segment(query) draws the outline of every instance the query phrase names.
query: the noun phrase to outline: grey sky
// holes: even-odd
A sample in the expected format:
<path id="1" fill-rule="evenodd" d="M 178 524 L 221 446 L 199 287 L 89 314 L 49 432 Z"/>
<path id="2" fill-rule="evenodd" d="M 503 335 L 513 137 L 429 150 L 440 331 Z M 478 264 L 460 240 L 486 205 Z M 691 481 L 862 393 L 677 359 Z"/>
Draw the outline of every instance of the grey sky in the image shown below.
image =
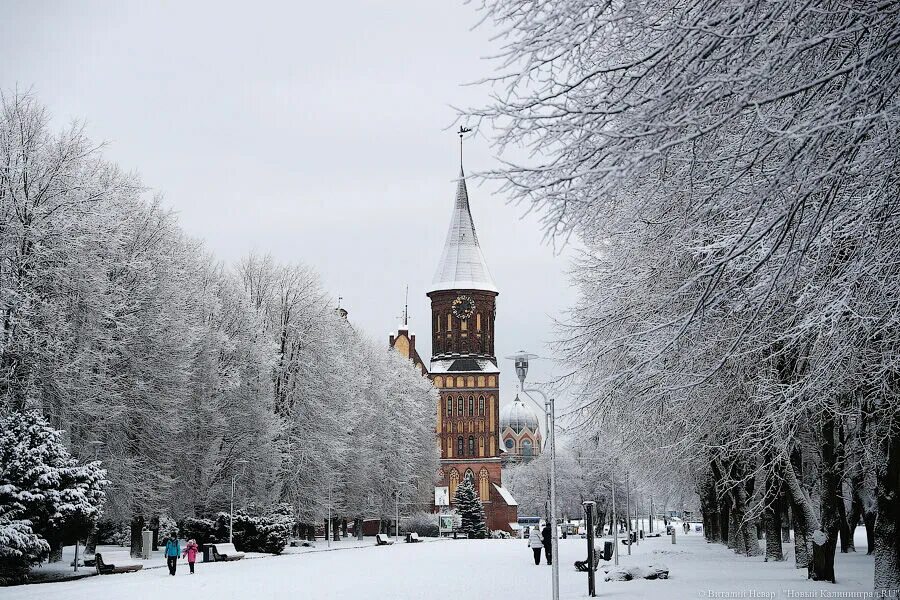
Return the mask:
<path id="1" fill-rule="evenodd" d="M 145 184 L 165 194 L 166 203 L 179 212 L 184 230 L 200 238 L 222 259 L 232 262 L 252 250 L 314 266 L 331 294 L 342 297 L 353 323 L 384 342 L 401 315 L 405 285 L 409 285 L 411 323 L 421 354 L 430 356 L 426 290 L 437 264 L 449 221 L 458 167 L 457 137 L 447 128 L 455 119 L 452 107 L 484 103 L 486 89 L 459 85 L 489 74 L 492 65 L 481 58 L 496 51 L 488 28 L 471 29 L 480 17 L 472 6 L 454 1 L 256 3 L 252 4 L 160 2 L 53 3 L 13 1 L 0 24 L 0 88 L 31 87 L 61 125 L 71 119 L 85 119 L 91 138 L 110 142 L 104 154 L 127 170 L 140 171 Z M 502 357 L 522 347 L 545 355 L 544 342 L 552 337 L 552 320 L 575 299 L 565 274 L 567 261 L 542 242 L 538 224 L 485 185 L 469 184 L 470 201 L 483 250 L 498 287 L 497 353 Z M 467 173 L 495 165 L 486 139 L 475 137 L 466 142 Z M 509 361 L 503 361 L 503 399 L 515 395 L 515 377 Z M 535 377 L 547 377 L 547 369 L 537 365 Z"/>

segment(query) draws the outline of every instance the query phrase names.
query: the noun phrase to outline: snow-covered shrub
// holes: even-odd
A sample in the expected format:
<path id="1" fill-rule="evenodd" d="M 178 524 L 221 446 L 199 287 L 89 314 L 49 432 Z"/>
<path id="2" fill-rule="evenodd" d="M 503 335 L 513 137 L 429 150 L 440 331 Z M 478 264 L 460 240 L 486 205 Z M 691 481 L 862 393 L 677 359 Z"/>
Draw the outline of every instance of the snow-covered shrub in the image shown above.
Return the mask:
<path id="1" fill-rule="evenodd" d="M 113 545 L 126 546 L 130 544 L 130 523 L 122 521 L 114 521 L 102 519 L 98 522 L 98 539 L 100 544 L 109 544 Z"/>
<path id="2" fill-rule="evenodd" d="M 50 548 L 47 542 L 32 531 L 30 522 L 23 520 L 9 520 L 0 515 L 0 586 L 10 585 L 25 582 L 30 567 L 43 561 L 49 553 Z"/>
<path id="3" fill-rule="evenodd" d="M 264 516 L 254 516 L 239 512 L 234 515 L 234 526 L 233 539 L 235 546 L 239 551 L 252 552 L 261 552 L 275 554 L 280 554 L 289 541 L 291 530 L 291 521 L 280 514 L 276 514 Z"/>
<path id="4" fill-rule="evenodd" d="M 53 429 L 41 415 L 34 411 L 12 413 L 0 419 L 0 526 L 8 543 L 0 543 L 0 570 L 12 578 L 47 557 L 44 549 L 54 544 L 62 544 L 87 535 L 99 515 L 104 502 L 105 472 L 97 462 L 79 466 L 62 443 L 60 431 Z"/>
<path id="5" fill-rule="evenodd" d="M 414 532 L 423 537 L 439 537 L 439 515 L 425 512 L 416 512 L 401 520 L 401 528 L 405 531 Z"/>
<path id="6" fill-rule="evenodd" d="M 201 546 L 213 542 L 224 541 L 228 539 L 227 528 L 222 536 L 218 526 L 218 521 L 193 517 L 189 517 L 182 520 L 178 526 L 179 536 L 185 540 L 194 539 Z"/>
<path id="7" fill-rule="evenodd" d="M 165 514 L 161 514 L 158 518 L 158 533 L 160 538 L 167 536 L 174 531 L 178 532 L 179 528 L 178 525 L 174 519 Z M 188 540 L 193 538 L 184 538 Z"/>

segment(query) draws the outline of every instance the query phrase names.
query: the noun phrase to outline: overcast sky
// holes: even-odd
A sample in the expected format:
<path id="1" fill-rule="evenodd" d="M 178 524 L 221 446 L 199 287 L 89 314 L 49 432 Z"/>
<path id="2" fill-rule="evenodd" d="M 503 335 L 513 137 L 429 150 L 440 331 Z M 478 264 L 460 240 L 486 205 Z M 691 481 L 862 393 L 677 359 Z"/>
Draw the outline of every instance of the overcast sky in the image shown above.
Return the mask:
<path id="1" fill-rule="evenodd" d="M 303 262 L 315 268 L 335 300 L 340 295 L 354 325 L 384 342 L 402 313 L 405 285 L 409 286 L 411 324 L 422 356 L 430 357 L 429 304 L 424 292 L 434 273 L 448 226 L 458 168 L 458 137 L 449 129 L 456 115 L 452 107 L 484 103 L 487 89 L 460 85 L 490 74 L 493 65 L 483 58 L 497 51 L 488 28 L 471 29 L 480 17 L 473 6 L 457 1 L 227 3 L 146 2 L 7 2 L 0 28 L 0 88 L 30 88 L 61 125 L 72 119 L 83 119 L 92 138 L 109 142 L 104 154 L 127 170 L 134 170 L 178 212 L 185 231 L 202 239 L 222 259 L 232 263 L 251 251 L 270 253 L 282 262 Z M 546 342 L 554 337 L 553 321 L 575 300 L 566 278 L 567 258 L 543 243 L 538 223 L 487 185 L 469 184 L 472 212 L 486 259 L 499 288 L 496 350 L 500 358 L 520 348 L 547 355 Z M 497 164 L 485 137 L 473 137 L 466 142 L 466 172 L 488 169 Z M 511 400 L 517 384 L 510 361 L 502 360 L 502 398 Z M 535 378 L 548 378 L 548 368 L 535 365 Z"/>

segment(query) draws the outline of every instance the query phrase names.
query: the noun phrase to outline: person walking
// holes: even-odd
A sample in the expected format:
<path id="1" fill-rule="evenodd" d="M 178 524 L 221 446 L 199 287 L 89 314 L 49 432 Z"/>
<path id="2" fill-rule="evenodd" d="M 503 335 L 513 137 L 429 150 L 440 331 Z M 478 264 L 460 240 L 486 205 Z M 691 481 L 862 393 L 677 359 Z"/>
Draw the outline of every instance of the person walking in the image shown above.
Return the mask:
<path id="1" fill-rule="evenodd" d="M 552 555 L 552 535 L 551 524 L 548 522 L 544 527 L 541 533 L 542 541 L 545 553 L 547 565 L 552 565 L 553 556 Z"/>
<path id="2" fill-rule="evenodd" d="M 182 556 L 187 558 L 191 575 L 194 574 L 194 570 L 196 557 L 198 550 L 198 546 L 195 540 L 191 538 L 187 543 L 183 552 Z"/>
<path id="3" fill-rule="evenodd" d="M 543 545 L 540 532 L 537 525 L 535 526 L 529 536 L 529 547 L 533 550 L 535 566 L 540 564 L 541 552 Z"/>
<path id="4" fill-rule="evenodd" d="M 172 532 L 166 542 L 165 550 L 165 554 L 170 575 L 174 576 L 176 574 L 177 560 L 181 553 L 180 545 L 175 532 Z"/>

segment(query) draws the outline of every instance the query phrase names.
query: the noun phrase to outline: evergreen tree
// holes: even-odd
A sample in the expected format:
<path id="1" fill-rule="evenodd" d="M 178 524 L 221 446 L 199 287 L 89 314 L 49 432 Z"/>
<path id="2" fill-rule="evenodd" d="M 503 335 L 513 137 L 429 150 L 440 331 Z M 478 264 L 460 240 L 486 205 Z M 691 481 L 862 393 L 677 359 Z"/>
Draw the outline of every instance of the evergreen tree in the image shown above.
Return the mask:
<path id="1" fill-rule="evenodd" d="M 461 516 L 462 520 L 461 530 L 466 533 L 471 538 L 483 539 L 489 534 L 485 522 L 485 515 L 483 506 L 477 494 L 471 479 L 471 477 L 466 477 L 463 482 L 459 484 L 456 490 L 454 500 L 457 510 Z"/>
<path id="2" fill-rule="evenodd" d="M 22 578 L 30 565 L 43 561 L 49 550 L 87 534 L 99 516 L 104 502 L 105 472 L 96 462 L 80 466 L 72 457 L 61 441 L 61 432 L 51 427 L 41 415 L 34 411 L 14 412 L 0 420 L 0 547 L 0 578 L 11 582 Z"/>

